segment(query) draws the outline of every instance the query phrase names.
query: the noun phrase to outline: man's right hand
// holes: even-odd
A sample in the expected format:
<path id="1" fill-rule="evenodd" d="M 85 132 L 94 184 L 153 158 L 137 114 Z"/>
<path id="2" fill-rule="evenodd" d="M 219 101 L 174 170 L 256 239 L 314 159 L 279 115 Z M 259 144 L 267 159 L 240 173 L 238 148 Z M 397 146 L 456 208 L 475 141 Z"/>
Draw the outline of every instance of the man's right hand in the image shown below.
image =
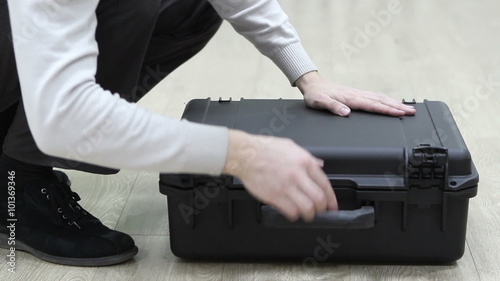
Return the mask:
<path id="1" fill-rule="evenodd" d="M 238 177 L 250 193 L 259 200 L 278 209 L 289 219 L 293 221 L 301 217 L 307 221 L 312 220 L 316 214 L 328 210 L 337 210 L 338 206 L 336 198 L 331 185 L 322 169 L 323 161 L 316 158 L 291 140 L 282 138 L 252 135 L 241 131 L 230 130 L 228 154 L 223 172 Z"/>

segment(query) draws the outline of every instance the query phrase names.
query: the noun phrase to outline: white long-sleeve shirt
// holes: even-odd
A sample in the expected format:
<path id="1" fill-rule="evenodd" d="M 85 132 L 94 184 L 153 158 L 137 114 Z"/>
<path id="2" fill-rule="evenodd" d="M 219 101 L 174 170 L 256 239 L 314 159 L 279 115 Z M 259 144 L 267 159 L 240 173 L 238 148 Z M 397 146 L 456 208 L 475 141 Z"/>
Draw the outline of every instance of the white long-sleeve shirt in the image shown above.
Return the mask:
<path id="1" fill-rule="evenodd" d="M 228 132 L 227 128 L 199 124 L 158 115 L 120 98 L 119 93 L 111 93 L 95 82 L 97 65 L 98 47 L 95 37 L 97 22 L 95 11 L 100 0 L 8 0 L 16 59 L 24 104 L 29 125 L 34 138 L 40 150 L 47 154 L 108 167 L 151 171 L 220 174 L 226 160 L 228 145 Z M 294 29 L 289 22 L 286 15 L 275 0 L 209 0 L 221 17 L 230 22 L 237 31 L 248 39 L 280 68 L 292 83 L 303 74 L 316 69 L 304 50 Z"/>

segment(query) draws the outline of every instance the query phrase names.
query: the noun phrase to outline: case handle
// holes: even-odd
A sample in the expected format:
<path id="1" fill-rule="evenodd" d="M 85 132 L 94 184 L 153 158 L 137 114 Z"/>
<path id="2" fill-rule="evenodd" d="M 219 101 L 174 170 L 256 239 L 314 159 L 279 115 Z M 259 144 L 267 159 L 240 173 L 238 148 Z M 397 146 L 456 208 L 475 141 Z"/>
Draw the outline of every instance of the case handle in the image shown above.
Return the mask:
<path id="1" fill-rule="evenodd" d="M 265 205 L 261 207 L 261 221 L 263 225 L 267 227 L 284 228 L 315 228 L 338 229 L 365 229 L 374 227 L 375 223 L 375 214 L 373 206 L 364 206 L 356 210 L 350 210 L 328 211 L 318 214 L 315 217 L 311 222 L 300 220 L 293 222 L 290 221 L 276 209 L 270 206 Z"/>

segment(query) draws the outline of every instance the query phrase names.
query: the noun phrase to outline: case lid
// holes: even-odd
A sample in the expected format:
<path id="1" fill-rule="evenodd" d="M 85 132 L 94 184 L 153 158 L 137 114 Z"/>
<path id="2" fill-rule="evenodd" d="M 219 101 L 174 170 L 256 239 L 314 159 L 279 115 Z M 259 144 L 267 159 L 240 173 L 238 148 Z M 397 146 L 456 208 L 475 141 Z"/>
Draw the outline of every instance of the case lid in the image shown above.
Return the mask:
<path id="1" fill-rule="evenodd" d="M 208 99 L 190 100 L 182 117 L 194 122 L 226 126 L 230 128 L 239 129 L 250 133 L 290 138 L 319 158 L 325 161 L 324 170 L 332 181 L 343 182 L 347 185 L 361 189 L 406 189 L 414 187 L 423 188 L 439 187 L 448 191 L 456 191 L 476 186 L 478 182 L 478 175 L 466 145 L 448 108 L 444 103 L 436 101 L 428 101 L 413 104 L 418 112 L 415 116 L 394 117 L 364 112 L 354 111 L 347 117 L 336 116 L 326 111 L 320 111 L 307 108 L 302 100 L 270 100 L 212 101 Z M 238 186 L 238 180 L 234 179 L 234 185 Z"/>

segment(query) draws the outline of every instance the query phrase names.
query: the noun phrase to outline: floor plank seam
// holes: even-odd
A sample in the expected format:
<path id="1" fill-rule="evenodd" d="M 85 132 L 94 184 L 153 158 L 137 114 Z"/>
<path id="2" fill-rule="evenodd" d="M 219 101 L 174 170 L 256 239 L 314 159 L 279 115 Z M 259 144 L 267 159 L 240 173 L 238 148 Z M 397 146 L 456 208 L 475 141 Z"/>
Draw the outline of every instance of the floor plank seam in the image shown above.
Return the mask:
<path id="1" fill-rule="evenodd" d="M 123 207 L 120 212 L 118 219 L 114 227 L 115 231 L 116 230 L 122 218 L 123 213 L 129 201 L 131 194 L 132 194 L 136 184 L 138 181 L 140 173 L 137 173 L 136 172 L 134 181 L 131 183 L 132 187 L 133 188 L 130 188 L 129 192 L 126 198 L 125 203 L 123 206 Z"/>
<path id="2" fill-rule="evenodd" d="M 478 280 L 482 281 L 481 275 L 478 268 L 474 255 L 470 247 L 468 240 L 466 238 L 466 245 L 469 252 L 471 256 L 471 258 L 473 262 L 476 273 L 478 277 Z"/>

